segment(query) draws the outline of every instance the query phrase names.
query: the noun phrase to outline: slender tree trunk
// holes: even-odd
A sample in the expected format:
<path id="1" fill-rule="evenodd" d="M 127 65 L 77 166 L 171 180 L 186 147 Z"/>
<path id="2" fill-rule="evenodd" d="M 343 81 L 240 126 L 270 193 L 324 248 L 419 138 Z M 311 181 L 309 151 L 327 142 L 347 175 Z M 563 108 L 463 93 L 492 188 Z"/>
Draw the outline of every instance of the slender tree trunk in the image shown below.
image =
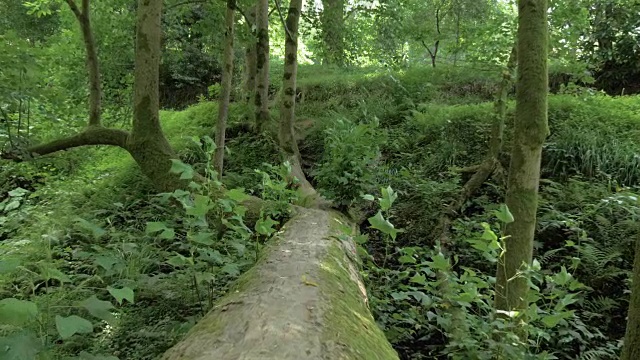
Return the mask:
<path id="1" fill-rule="evenodd" d="M 285 29 L 285 57 L 283 81 L 283 89 L 281 93 L 280 104 L 279 140 L 281 148 L 292 167 L 292 175 L 296 177 L 300 182 L 300 188 L 305 195 L 314 195 L 315 191 L 311 185 L 307 180 L 302 170 L 300 152 L 294 134 L 296 95 L 297 67 L 298 31 L 299 21 L 302 5 L 302 0 L 291 0 L 286 20 L 284 25 Z"/>
<path id="2" fill-rule="evenodd" d="M 345 62 L 344 55 L 344 15 L 345 0 L 322 0 L 323 10 L 321 17 L 322 35 L 325 49 L 324 50 L 323 63 L 331 65 L 343 66 Z"/>
<path id="3" fill-rule="evenodd" d="M 269 54 L 269 45 L 268 22 L 269 4 L 269 0 L 258 0 L 257 7 L 256 25 L 257 29 L 257 55 L 256 68 L 257 74 L 255 98 L 256 128 L 258 132 L 262 131 L 269 120 Z"/>
<path id="4" fill-rule="evenodd" d="M 91 26 L 89 0 L 82 0 L 82 9 L 79 9 L 73 0 L 66 0 L 66 2 L 74 14 L 79 23 L 81 30 L 85 47 L 87 65 L 89 80 L 89 126 L 99 126 L 101 122 L 101 102 L 102 94 L 100 78 L 99 64 L 95 42 Z"/>
<path id="5" fill-rule="evenodd" d="M 253 106 L 254 102 L 253 100 L 256 92 L 257 60 L 257 42 L 255 38 L 256 33 L 252 30 L 252 34 L 254 37 L 246 49 L 245 54 L 245 72 L 244 81 L 245 101 Z M 252 29 L 255 23 L 256 19 L 256 7 L 254 4 L 246 14 L 246 19 Z M 253 110 L 252 117 L 255 115 L 255 110 Z"/>
<path id="6" fill-rule="evenodd" d="M 233 73 L 234 51 L 233 45 L 234 41 L 234 32 L 235 14 L 236 0 L 227 0 L 225 44 L 224 57 L 224 65 L 222 79 L 222 90 L 220 95 L 218 117 L 217 121 L 215 141 L 217 146 L 215 153 L 214 164 L 220 178 L 223 172 L 224 153 L 225 145 L 225 136 L 231 90 Z"/>
<path id="7" fill-rule="evenodd" d="M 514 131 L 514 141 L 509 172 L 506 202 L 515 220 L 507 225 L 505 230 L 506 240 L 506 252 L 500 259 L 497 272 L 495 308 L 498 310 L 508 311 L 525 308 L 528 289 L 527 279 L 517 274 L 524 264 L 530 264 L 532 260 L 533 242 L 535 229 L 542 146 L 548 134 L 547 109 L 548 78 L 547 59 L 547 39 L 548 35 L 547 14 L 547 0 L 520 0 L 518 4 L 519 16 L 519 23 L 517 35 L 518 51 L 518 76 L 516 94 L 516 117 Z"/>
<path id="8" fill-rule="evenodd" d="M 631 288 L 631 296 L 628 309 L 628 317 L 623 350 L 620 360 L 633 360 L 640 359 L 640 239 L 636 240 L 633 273 Z"/>

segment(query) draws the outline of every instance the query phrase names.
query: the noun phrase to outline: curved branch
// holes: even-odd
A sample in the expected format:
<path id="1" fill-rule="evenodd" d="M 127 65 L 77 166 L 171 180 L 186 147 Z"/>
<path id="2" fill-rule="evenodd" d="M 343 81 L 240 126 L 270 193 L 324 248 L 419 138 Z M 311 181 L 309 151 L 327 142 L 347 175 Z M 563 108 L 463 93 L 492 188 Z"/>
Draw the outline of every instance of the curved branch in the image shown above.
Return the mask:
<path id="1" fill-rule="evenodd" d="M 129 133 L 123 130 L 106 128 L 99 126 L 91 126 L 79 133 L 65 138 L 59 139 L 46 143 L 32 146 L 26 149 L 11 149 L 7 152 L 0 154 L 1 159 L 2 158 L 19 162 L 61 151 L 83 146 L 100 145 L 106 145 L 117 146 L 126 149 Z"/>
<path id="2" fill-rule="evenodd" d="M 282 13 L 279 0 L 275 0 L 277 10 L 279 14 L 280 19 L 284 27 L 285 31 L 290 39 L 295 39 L 295 38 L 292 34 L 287 25 L 287 23 L 284 18 Z"/>

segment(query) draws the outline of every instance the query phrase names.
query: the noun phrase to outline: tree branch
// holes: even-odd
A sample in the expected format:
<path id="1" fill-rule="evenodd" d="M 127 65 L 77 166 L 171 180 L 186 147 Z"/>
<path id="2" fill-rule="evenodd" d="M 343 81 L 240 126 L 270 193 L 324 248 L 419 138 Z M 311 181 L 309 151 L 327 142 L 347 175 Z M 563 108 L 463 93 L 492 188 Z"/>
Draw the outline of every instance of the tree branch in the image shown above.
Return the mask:
<path id="1" fill-rule="evenodd" d="M 106 128 L 99 126 L 89 126 L 84 131 L 72 136 L 33 146 L 23 149 L 14 148 L 4 153 L 0 154 L 0 158 L 11 160 L 18 162 L 23 161 L 30 160 L 36 157 L 83 146 L 100 145 L 106 145 L 117 146 L 124 149 L 127 149 L 127 140 L 129 136 L 128 132 L 123 130 Z"/>
<path id="2" fill-rule="evenodd" d="M 281 9 L 279 0 L 275 0 L 277 10 L 279 14 L 280 19 L 284 27 L 285 31 L 290 39 L 295 39 L 294 37 L 287 26 L 287 24 L 283 16 Z"/>
<path id="3" fill-rule="evenodd" d="M 78 20 L 80 20 L 82 16 L 82 13 L 73 0 L 65 0 L 71 10 L 74 14 Z"/>

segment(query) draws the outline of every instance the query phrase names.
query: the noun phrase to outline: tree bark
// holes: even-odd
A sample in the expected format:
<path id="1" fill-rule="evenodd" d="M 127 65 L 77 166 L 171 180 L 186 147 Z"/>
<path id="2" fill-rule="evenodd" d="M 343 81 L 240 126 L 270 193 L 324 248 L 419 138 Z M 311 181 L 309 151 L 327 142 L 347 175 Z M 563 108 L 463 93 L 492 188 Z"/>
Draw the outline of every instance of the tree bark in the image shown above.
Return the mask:
<path id="1" fill-rule="evenodd" d="M 277 360 L 367 359 L 392 360 L 399 358 L 373 319 L 367 305 L 367 294 L 358 271 L 356 248 L 351 238 L 338 241 L 338 235 L 355 235 L 355 226 L 337 213 L 312 209 L 299 209 L 299 213 L 286 224 L 279 239 L 266 248 L 262 260 L 240 278 L 228 294 L 217 303 L 209 313 L 195 325 L 183 340 L 165 353 L 162 360 L 203 360 L 207 359 L 226 360 L 248 359 Z M 344 233 L 338 229 L 351 228 L 352 234 Z"/>
<path id="2" fill-rule="evenodd" d="M 343 66 L 345 62 L 344 55 L 344 36 L 345 0 L 322 0 L 323 8 L 321 16 L 322 35 L 324 46 L 323 63 L 329 65 Z"/>
<path id="3" fill-rule="evenodd" d="M 631 295 L 628 310 L 628 317 L 623 349 L 620 360 L 633 360 L 640 359 L 640 238 L 636 242 L 635 251 L 633 272 L 631 288 Z"/>
<path id="4" fill-rule="evenodd" d="M 225 136 L 233 74 L 234 50 L 233 46 L 234 40 L 235 9 L 236 5 L 236 0 L 227 0 L 226 18 L 225 48 L 224 53 L 222 81 L 222 89 L 219 101 L 219 107 L 215 138 L 215 142 L 217 146 L 214 158 L 214 165 L 219 177 L 221 177 L 223 173 L 225 142 Z"/>
<path id="5" fill-rule="evenodd" d="M 257 57 L 256 66 L 257 76 L 255 98 L 255 106 L 256 128 L 258 132 L 262 131 L 269 120 L 269 66 L 269 36 L 268 32 L 269 0 L 258 0 L 257 7 L 256 23 L 257 33 L 256 53 Z"/>
<path id="6" fill-rule="evenodd" d="M 244 82 L 245 100 L 248 104 L 255 105 L 253 100 L 256 92 L 257 62 L 257 40 L 253 39 L 247 47 L 245 53 L 245 77 Z M 255 24 L 256 18 L 256 6 L 254 5 L 249 10 L 247 14 L 246 19 L 252 29 Z M 252 34 L 256 37 L 256 32 L 252 30 Z M 255 110 L 253 110 L 252 116 L 254 116 Z"/>
<path id="7" fill-rule="evenodd" d="M 143 172 L 154 184 L 159 190 L 170 191 L 185 186 L 185 181 L 175 174 L 170 173 L 171 159 L 176 159 L 177 157 L 164 135 L 159 121 L 159 69 L 161 50 L 161 28 L 162 0 L 139 0 L 137 12 L 136 41 L 135 45 L 134 96 L 134 115 L 133 128 L 127 143 L 127 149 L 138 164 Z"/>
<path id="8" fill-rule="evenodd" d="M 298 33 L 299 21 L 302 5 L 302 0 L 291 0 L 286 20 L 284 24 L 285 32 L 285 59 L 284 66 L 283 85 L 280 100 L 280 114 L 279 131 L 278 135 L 281 148 L 292 167 L 292 175 L 296 177 L 300 182 L 300 188 L 304 195 L 311 196 L 317 194 L 312 186 L 307 180 L 302 170 L 300 153 L 295 136 L 294 130 L 296 98 L 297 64 Z"/>
<path id="9" fill-rule="evenodd" d="M 73 0 L 65 0 L 74 14 L 79 23 L 82 34 L 85 47 L 88 73 L 89 77 L 89 88 L 90 92 L 89 99 L 89 126 L 96 126 L 101 124 L 101 102 L 102 94 L 100 78 L 99 64 L 95 42 L 91 26 L 90 15 L 89 0 L 82 0 L 82 9 L 79 9 Z"/>
<path id="10" fill-rule="evenodd" d="M 528 291 L 527 279 L 517 272 L 532 261 L 533 241 L 535 229 L 542 146 L 548 134 L 547 107 L 548 80 L 547 47 L 548 28 L 547 21 L 547 0 L 519 0 L 518 5 L 518 19 L 519 23 L 517 35 L 518 51 L 518 76 L 516 90 L 516 117 L 514 131 L 514 141 L 511 157 L 506 198 L 506 203 L 515 220 L 505 227 L 506 245 L 506 252 L 500 259 L 497 271 L 495 306 L 497 310 L 509 311 L 522 309 L 527 306 L 526 296 Z"/>

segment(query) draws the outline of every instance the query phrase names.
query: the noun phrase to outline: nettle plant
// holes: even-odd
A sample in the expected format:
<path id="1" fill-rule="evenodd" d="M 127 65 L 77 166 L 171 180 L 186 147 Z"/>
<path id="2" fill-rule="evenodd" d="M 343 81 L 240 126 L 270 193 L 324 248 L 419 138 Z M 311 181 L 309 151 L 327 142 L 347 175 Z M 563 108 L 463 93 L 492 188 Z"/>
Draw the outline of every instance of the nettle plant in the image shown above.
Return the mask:
<path id="1" fill-rule="evenodd" d="M 563 266 L 559 272 L 544 271 L 537 260 L 518 274 L 527 278 L 529 283 L 528 306 L 523 312 L 505 312 L 497 314 L 493 305 L 495 281 L 493 274 L 484 274 L 469 264 L 461 264 L 457 255 L 449 259 L 437 244 L 434 248 L 414 247 L 395 248 L 391 254 L 396 256 L 394 266 L 386 268 L 386 261 L 380 268 L 369 255 L 364 273 L 365 277 L 381 283 L 375 285 L 371 302 L 378 319 L 392 342 L 406 341 L 419 336 L 429 338 L 445 337 L 446 341 L 440 353 L 454 359 L 505 359 L 518 358 L 553 359 L 558 357 L 546 350 L 550 348 L 558 349 L 561 344 L 554 344 L 560 339 L 566 339 L 567 334 L 581 335 L 588 331 L 571 305 L 581 300 L 581 292 L 587 288 L 572 276 L 580 261 L 576 258 L 569 270 Z M 504 204 L 492 214 L 498 220 L 491 224 L 485 222 L 481 224 L 483 231 L 466 239 L 466 243 L 485 261 L 497 266 L 509 240 L 500 234 L 505 224 L 514 220 Z M 383 233 L 385 256 L 389 255 L 396 236 L 401 230 L 395 228 L 389 220 L 391 207 L 397 197 L 391 188 L 381 190 L 383 197 L 376 199 L 381 209 L 376 215 L 368 219 L 371 227 Z M 452 307 L 459 309 L 463 319 L 456 319 Z M 524 342 L 518 334 L 528 333 L 528 338 Z M 366 199 L 374 201 L 374 196 L 367 195 Z M 575 247 L 574 243 L 568 242 L 567 247 Z M 443 281 L 448 282 L 447 286 L 442 286 Z"/>

